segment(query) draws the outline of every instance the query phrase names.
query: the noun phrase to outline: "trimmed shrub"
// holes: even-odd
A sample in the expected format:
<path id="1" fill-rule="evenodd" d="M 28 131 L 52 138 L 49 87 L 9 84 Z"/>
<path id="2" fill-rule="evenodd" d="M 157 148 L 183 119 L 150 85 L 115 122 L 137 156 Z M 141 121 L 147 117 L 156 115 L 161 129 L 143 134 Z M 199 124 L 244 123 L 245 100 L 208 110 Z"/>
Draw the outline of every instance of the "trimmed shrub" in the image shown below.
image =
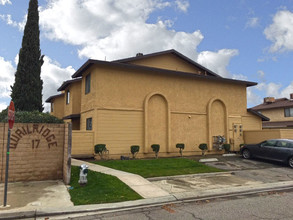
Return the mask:
<path id="1" fill-rule="evenodd" d="M 209 150 L 208 149 L 207 144 L 206 143 L 202 143 L 197 147 L 200 147 L 198 148 L 202 150 L 202 155 L 204 156 L 205 155 L 205 151 Z"/>
<path id="2" fill-rule="evenodd" d="M 64 123 L 64 121 L 53 116 L 48 113 L 46 113 L 35 111 L 31 112 L 23 111 L 16 111 L 15 114 L 15 123 L 50 123 L 57 124 Z M 7 108 L 0 113 L 0 122 L 2 122 L 7 123 L 8 121 L 8 108 Z"/>
<path id="3" fill-rule="evenodd" d="M 160 149 L 160 145 L 158 144 L 155 144 L 151 145 L 152 150 L 155 152 L 156 160 L 158 158 L 158 154 Z"/>
<path id="4" fill-rule="evenodd" d="M 182 152 L 185 146 L 184 143 L 177 143 L 176 146 L 176 148 L 179 148 L 179 152 L 182 158 Z"/>
<path id="5" fill-rule="evenodd" d="M 136 155 L 139 151 L 140 147 L 141 146 L 136 145 L 132 145 L 130 148 L 133 158 L 134 160 Z"/>
<path id="6" fill-rule="evenodd" d="M 231 148 L 230 144 L 223 144 L 223 149 L 224 147 L 225 152 L 230 152 L 230 148 Z"/>
<path id="7" fill-rule="evenodd" d="M 94 148 L 95 154 L 98 154 L 101 158 L 102 160 L 104 157 L 104 156 L 107 152 L 108 151 L 105 144 L 96 144 Z"/>

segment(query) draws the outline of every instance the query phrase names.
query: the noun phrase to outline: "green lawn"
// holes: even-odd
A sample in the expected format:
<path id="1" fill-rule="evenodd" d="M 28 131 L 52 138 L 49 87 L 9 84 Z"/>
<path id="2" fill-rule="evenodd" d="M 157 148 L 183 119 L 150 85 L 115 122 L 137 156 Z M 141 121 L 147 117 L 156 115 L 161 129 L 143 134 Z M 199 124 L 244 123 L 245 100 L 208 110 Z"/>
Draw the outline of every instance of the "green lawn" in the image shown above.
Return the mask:
<path id="1" fill-rule="evenodd" d="M 115 177 L 108 175 L 96 172 L 89 170 L 87 177 L 88 181 L 88 184 L 84 186 L 80 186 L 78 182 L 79 178 L 79 167 L 72 166 L 71 173 L 71 181 L 70 185 L 74 188 L 69 190 L 71 197 L 72 202 L 76 205 L 95 204 L 117 202 L 133 200 L 142 199 L 142 197 L 135 192 L 125 184 Z"/>
<path id="2" fill-rule="evenodd" d="M 146 178 L 152 177 L 167 176 L 181 175 L 188 174 L 205 173 L 214 172 L 221 172 L 222 170 L 208 166 L 207 166 L 196 161 L 184 158 L 158 158 L 160 159 L 140 160 L 116 160 L 98 161 L 92 162 L 97 164 L 115 169 L 137 174 L 142 176 Z"/>

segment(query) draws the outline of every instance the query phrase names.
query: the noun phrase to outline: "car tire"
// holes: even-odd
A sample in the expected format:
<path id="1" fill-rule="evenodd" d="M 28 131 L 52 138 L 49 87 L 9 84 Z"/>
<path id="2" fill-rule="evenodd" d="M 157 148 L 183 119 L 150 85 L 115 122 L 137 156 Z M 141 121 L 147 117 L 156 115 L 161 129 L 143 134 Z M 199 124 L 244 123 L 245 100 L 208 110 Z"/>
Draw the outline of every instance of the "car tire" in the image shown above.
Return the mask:
<path id="1" fill-rule="evenodd" d="M 290 157 L 288 161 L 288 165 L 292 168 L 293 168 L 293 157 Z"/>
<path id="2" fill-rule="evenodd" d="M 253 156 L 251 156 L 251 153 L 248 149 L 244 149 L 242 152 L 242 157 L 245 159 L 249 159 Z"/>

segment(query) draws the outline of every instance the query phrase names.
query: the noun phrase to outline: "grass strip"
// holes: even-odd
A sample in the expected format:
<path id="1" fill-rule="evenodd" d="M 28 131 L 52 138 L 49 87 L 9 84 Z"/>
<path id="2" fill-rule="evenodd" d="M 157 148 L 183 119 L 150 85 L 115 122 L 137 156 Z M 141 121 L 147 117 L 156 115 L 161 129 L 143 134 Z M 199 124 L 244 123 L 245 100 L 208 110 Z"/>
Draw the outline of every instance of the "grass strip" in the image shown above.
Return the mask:
<path id="1" fill-rule="evenodd" d="M 122 182 L 116 177 L 96 172 L 89 170 L 87 177 L 88 183 L 84 186 L 80 186 L 78 182 L 80 169 L 76 166 L 72 166 L 71 173 L 71 181 L 70 185 L 74 188 L 68 190 L 71 197 L 71 201 L 76 205 L 98 204 L 105 203 L 109 203 L 126 201 L 133 200 L 142 199 L 142 197 Z"/>
<path id="2" fill-rule="evenodd" d="M 116 160 L 98 161 L 92 162 L 97 164 L 115 169 L 124 171 L 140 175 L 145 178 L 165 176 L 183 175 L 188 174 L 206 173 L 215 172 L 219 172 L 224 171 L 219 169 L 205 165 L 196 161 L 184 158 L 161 158 L 157 159 L 153 159 L 131 160 Z"/>

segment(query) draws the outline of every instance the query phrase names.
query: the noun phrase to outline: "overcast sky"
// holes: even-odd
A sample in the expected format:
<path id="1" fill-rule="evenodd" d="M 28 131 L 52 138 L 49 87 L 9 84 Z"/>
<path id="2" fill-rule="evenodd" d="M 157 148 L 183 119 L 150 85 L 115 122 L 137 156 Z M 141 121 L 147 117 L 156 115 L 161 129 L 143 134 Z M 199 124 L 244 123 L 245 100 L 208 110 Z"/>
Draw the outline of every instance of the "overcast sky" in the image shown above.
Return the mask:
<path id="1" fill-rule="evenodd" d="M 41 49 L 45 57 L 41 75 L 44 82 L 43 95 L 44 100 L 50 96 L 57 94 L 56 90 L 63 81 L 70 79 L 71 75 L 89 58 L 109 61 L 133 56 L 139 52 L 146 54 L 170 49 L 174 49 L 224 77 L 259 82 L 257 86 L 248 89 L 248 107 L 262 103 L 263 96 L 288 97 L 293 91 L 293 81 L 292 77 L 293 63 L 293 0 L 164 0 L 39 0 Z M 21 44 L 29 0 L 0 0 L 0 80 L 0 109 L 4 108 L 10 103 L 10 87 L 13 83 L 18 60 L 18 54 Z"/>

